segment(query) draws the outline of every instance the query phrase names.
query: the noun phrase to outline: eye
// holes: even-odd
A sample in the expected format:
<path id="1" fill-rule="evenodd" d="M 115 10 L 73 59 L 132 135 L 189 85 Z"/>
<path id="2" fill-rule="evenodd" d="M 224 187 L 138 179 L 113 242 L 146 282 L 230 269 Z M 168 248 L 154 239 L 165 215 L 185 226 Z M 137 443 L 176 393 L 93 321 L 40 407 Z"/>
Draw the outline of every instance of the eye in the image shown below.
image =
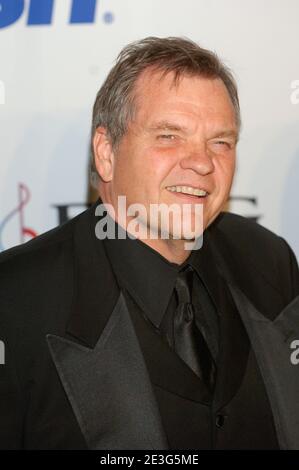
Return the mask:
<path id="1" fill-rule="evenodd" d="M 158 135 L 158 139 L 165 140 L 173 140 L 177 137 L 175 135 L 171 134 L 160 134 L 162 135 Z"/>
<path id="2" fill-rule="evenodd" d="M 233 145 L 230 141 L 218 140 L 214 141 L 211 143 L 218 148 L 222 148 L 224 150 L 228 150 L 232 149 Z"/>
<path id="3" fill-rule="evenodd" d="M 221 140 L 214 142 L 219 145 L 226 146 L 230 148 L 231 146 L 232 145 L 228 142 L 226 141 L 222 141 Z"/>

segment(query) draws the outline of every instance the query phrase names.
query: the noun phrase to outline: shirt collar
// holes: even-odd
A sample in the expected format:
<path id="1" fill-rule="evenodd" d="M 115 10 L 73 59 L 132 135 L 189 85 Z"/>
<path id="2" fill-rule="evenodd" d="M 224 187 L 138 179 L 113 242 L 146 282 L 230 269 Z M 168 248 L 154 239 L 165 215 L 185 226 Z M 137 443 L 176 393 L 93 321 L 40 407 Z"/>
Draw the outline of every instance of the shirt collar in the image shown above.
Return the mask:
<path id="1" fill-rule="evenodd" d="M 176 279 L 179 271 L 187 265 L 191 265 L 203 282 L 211 296 L 208 286 L 212 281 L 213 277 L 211 262 L 208 258 L 207 249 L 205 242 L 199 250 L 193 250 L 188 258 L 180 265 L 170 262 L 156 251 L 139 239 L 129 237 L 127 232 L 115 222 L 116 226 L 115 234 L 122 233 L 122 238 L 116 236 L 116 239 L 104 238 L 104 244 L 107 255 L 111 263 L 113 271 L 120 286 L 126 288 L 131 295 L 153 324 L 158 328 L 160 325 L 170 300 L 175 284 Z"/>
<path id="2" fill-rule="evenodd" d="M 122 239 L 104 239 L 104 243 L 106 251 L 116 277 L 121 287 L 125 287 L 155 326 L 159 327 L 171 297 L 174 287 L 175 282 L 180 266 L 170 262 L 153 249 L 140 240 L 128 238 Z"/>

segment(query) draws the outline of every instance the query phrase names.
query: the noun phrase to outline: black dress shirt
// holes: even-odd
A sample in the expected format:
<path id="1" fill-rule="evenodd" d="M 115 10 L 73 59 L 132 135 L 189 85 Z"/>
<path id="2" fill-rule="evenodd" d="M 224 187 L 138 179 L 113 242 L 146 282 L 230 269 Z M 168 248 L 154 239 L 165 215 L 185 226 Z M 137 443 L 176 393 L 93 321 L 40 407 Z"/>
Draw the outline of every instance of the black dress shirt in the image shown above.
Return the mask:
<path id="1" fill-rule="evenodd" d="M 142 241 L 131 237 L 117 224 L 115 233 L 119 234 L 118 229 L 122 232 L 121 238 L 110 239 L 106 238 L 104 242 L 105 249 L 120 287 L 126 289 L 144 313 L 146 320 L 151 322 L 157 331 L 172 348 L 173 346 L 173 314 L 176 308 L 176 298 L 174 290 L 175 283 L 179 270 L 183 269 L 186 265 L 190 265 L 194 271 L 192 291 L 192 302 L 195 308 L 196 321 L 205 338 L 215 362 L 217 361 L 219 338 L 219 325 L 217 309 L 206 284 L 211 278 L 211 268 L 203 253 L 205 247 L 192 251 L 187 259 L 180 265 L 169 261 Z"/>

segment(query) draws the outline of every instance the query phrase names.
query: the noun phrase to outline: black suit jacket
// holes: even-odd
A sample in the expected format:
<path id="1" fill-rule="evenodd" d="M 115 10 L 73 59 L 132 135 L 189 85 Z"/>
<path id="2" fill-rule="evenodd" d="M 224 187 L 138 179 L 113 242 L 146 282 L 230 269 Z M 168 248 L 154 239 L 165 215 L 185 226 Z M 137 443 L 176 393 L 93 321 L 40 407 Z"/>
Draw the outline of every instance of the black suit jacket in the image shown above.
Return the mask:
<path id="1" fill-rule="evenodd" d="M 104 250 L 102 242 L 95 237 L 95 205 L 65 224 L 21 246 L 8 250 L 0 255 L 0 339 L 5 343 L 5 364 L 0 366 L 0 449 L 166 449 L 168 445 L 148 371 L 128 309 L 127 303 L 117 284 Z M 225 283 L 249 335 L 268 394 L 281 448 L 299 448 L 299 407 L 297 398 L 299 390 L 299 369 L 290 362 L 290 341 L 299 336 L 299 279 L 298 266 L 293 253 L 285 241 L 259 225 L 237 215 L 222 213 L 205 232 L 204 243 L 208 244 L 211 261 L 215 267 L 213 295 L 225 309 L 220 283 Z M 161 387 L 184 388 L 184 367 L 180 368 L 181 379 L 173 376 L 171 370 L 166 372 L 166 367 L 159 377 Z M 231 392 L 230 387 L 235 386 L 234 368 L 227 380 L 227 397 Z M 192 388 L 185 393 L 197 393 Z"/>

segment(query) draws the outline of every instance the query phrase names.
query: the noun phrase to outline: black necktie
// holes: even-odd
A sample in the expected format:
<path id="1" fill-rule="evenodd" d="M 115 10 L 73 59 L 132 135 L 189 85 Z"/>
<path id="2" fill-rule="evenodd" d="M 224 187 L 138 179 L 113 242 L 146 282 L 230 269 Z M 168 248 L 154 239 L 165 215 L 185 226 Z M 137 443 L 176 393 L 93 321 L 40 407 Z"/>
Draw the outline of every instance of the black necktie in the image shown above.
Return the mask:
<path id="1" fill-rule="evenodd" d="M 188 266 L 188 269 L 179 273 L 176 281 L 175 288 L 178 299 L 178 305 L 174 315 L 174 348 L 176 352 L 187 364 L 204 382 L 211 392 L 213 390 L 215 378 L 216 367 L 212 356 L 205 340 L 200 330 L 196 325 L 194 307 L 191 301 L 191 290 L 193 274 L 192 268 Z"/>

